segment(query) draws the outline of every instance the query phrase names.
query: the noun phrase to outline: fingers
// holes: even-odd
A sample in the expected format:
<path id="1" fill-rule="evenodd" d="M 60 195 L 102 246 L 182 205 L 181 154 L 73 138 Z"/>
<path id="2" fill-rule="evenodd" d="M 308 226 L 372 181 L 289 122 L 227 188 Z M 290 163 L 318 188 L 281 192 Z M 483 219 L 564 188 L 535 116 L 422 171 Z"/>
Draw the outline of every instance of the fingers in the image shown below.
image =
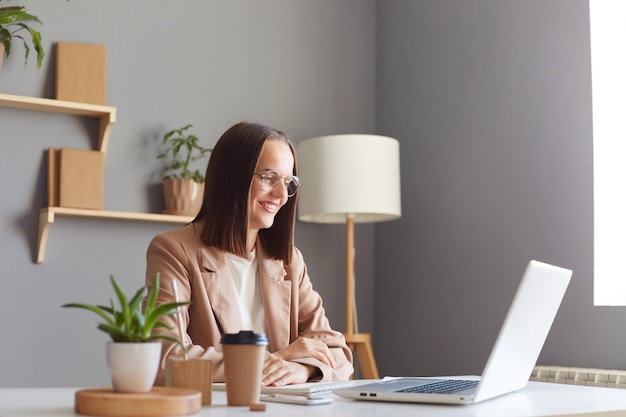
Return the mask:
<path id="1" fill-rule="evenodd" d="M 265 362 L 262 377 L 262 386 L 282 386 L 287 384 L 300 383 L 306 382 L 316 368 L 293 361 L 300 359 L 313 358 L 332 368 L 336 368 L 337 364 L 331 350 L 326 344 L 319 340 L 301 337 L 285 348 L 268 355 Z"/>
<path id="2" fill-rule="evenodd" d="M 291 360 L 307 358 L 311 357 L 316 359 L 330 367 L 335 368 L 336 366 L 336 361 L 329 347 L 322 341 L 310 338 L 300 337 L 287 347 L 275 353 L 279 358 L 286 360 Z"/>
<path id="3" fill-rule="evenodd" d="M 316 359 L 330 367 L 334 368 L 336 367 L 336 363 L 335 359 L 330 350 L 325 344 L 321 343 L 321 345 L 316 345 L 311 351 L 311 356 Z"/>
<path id="4" fill-rule="evenodd" d="M 307 381 L 311 371 L 310 368 L 302 364 L 285 361 L 271 356 L 266 359 L 262 375 L 262 386 L 281 386 L 289 384 L 302 383 Z"/>
<path id="5" fill-rule="evenodd" d="M 336 366 L 336 361 L 329 347 L 324 343 L 318 340 L 305 338 L 301 338 L 297 340 L 303 340 L 308 346 L 308 351 L 311 353 L 312 357 L 333 368 L 337 367 Z"/>

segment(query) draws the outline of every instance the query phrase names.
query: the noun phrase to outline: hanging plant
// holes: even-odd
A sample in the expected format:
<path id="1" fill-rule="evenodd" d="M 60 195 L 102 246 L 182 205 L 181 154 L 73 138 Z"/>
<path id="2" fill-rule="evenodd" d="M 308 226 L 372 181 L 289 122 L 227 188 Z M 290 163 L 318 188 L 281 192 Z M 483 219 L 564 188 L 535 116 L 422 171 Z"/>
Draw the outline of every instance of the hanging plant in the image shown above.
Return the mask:
<path id="1" fill-rule="evenodd" d="M 30 41 L 37 54 L 36 63 L 38 70 L 41 66 L 44 55 L 44 51 L 41 42 L 41 33 L 29 26 L 29 23 L 37 23 L 42 24 L 41 20 L 36 16 L 28 13 L 25 6 L 6 6 L 0 8 L 0 43 L 4 49 L 4 56 L 9 57 L 11 53 L 14 40 L 18 39 L 23 43 L 25 51 L 25 67 L 27 64 L 31 49 L 28 41 Z"/>

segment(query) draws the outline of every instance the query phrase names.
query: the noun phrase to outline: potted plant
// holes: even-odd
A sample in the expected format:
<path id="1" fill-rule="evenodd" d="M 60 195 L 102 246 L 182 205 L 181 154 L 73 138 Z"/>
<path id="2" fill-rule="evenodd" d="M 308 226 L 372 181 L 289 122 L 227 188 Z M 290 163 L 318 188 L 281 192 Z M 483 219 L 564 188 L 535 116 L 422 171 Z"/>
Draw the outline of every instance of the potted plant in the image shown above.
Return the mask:
<path id="1" fill-rule="evenodd" d="M 42 24 L 39 18 L 27 12 L 25 6 L 6 6 L 0 8 L 0 65 L 4 56 L 9 57 L 12 49 L 13 40 L 18 39 L 22 41 L 25 51 L 25 65 L 27 64 L 30 52 L 30 47 L 27 41 L 21 34 L 28 32 L 33 47 L 37 54 L 37 69 L 41 67 L 44 52 L 41 41 L 41 34 L 27 24 L 34 22 Z"/>
<path id="2" fill-rule="evenodd" d="M 158 339 L 168 340 L 179 344 L 186 351 L 185 347 L 181 340 L 169 335 L 153 334 L 154 328 L 169 327 L 159 320 L 164 315 L 177 314 L 179 306 L 188 305 L 190 302 L 176 302 L 157 305 L 156 300 L 159 289 L 159 276 L 158 273 L 144 303 L 144 296 L 145 286 L 140 288 L 130 300 L 116 282 L 113 276 L 109 276 L 120 304 L 117 309 L 112 299 L 109 306 L 80 303 L 68 303 L 61 306 L 85 309 L 94 312 L 105 320 L 96 327 L 110 336 L 112 340 L 107 345 L 107 363 L 111 373 L 113 389 L 119 392 L 147 392 L 152 388 L 157 374 L 160 360 L 161 344 Z"/>
<path id="3" fill-rule="evenodd" d="M 208 156 L 212 149 L 201 146 L 197 136 L 188 132 L 194 125 L 188 124 L 180 128 L 171 130 L 164 135 L 162 143 L 165 147 L 165 151 L 158 155 L 156 159 L 166 159 L 162 174 L 165 203 L 165 213 L 192 216 L 196 215 L 201 207 L 204 189 L 204 183 L 205 179 L 203 173 L 192 165 L 197 161 Z"/>

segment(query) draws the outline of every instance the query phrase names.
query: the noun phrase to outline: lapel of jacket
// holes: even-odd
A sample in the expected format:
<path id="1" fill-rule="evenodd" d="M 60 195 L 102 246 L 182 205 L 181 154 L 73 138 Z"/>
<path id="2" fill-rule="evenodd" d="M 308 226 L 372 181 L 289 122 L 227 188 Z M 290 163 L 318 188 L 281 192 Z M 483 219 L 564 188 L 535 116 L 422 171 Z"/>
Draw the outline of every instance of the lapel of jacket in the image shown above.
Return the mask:
<path id="1" fill-rule="evenodd" d="M 218 325 L 223 333 L 237 333 L 243 326 L 231 273 L 225 254 L 213 247 L 204 247 L 202 251 L 202 273 L 206 289 L 214 315 Z"/>
<path id="2" fill-rule="evenodd" d="M 285 279 L 286 272 L 281 261 L 269 259 L 263 250 L 262 245 L 257 240 L 257 253 L 259 268 L 259 279 L 265 317 L 266 330 L 268 338 L 270 351 L 274 351 L 278 349 L 286 347 L 290 341 L 290 328 L 291 288 L 292 282 Z"/>

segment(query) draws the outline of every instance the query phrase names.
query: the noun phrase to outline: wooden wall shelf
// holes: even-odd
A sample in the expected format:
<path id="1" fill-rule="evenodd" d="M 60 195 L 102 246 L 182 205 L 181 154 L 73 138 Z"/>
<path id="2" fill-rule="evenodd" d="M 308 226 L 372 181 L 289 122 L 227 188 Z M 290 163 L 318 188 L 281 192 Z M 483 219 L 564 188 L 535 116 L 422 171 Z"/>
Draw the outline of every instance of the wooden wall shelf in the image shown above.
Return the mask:
<path id="1" fill-rule="evenodd" d="M 108 145 L 110 132 L 113 124 L 115 123 L 117 110 L 115 107 L 66 101 L 51 99 L 21 96 L 5 94 L 0 94 L 0 106 L 27 110 L 31 110 L 66 114 L 99 118 L 99 133 L 98 150 L 105 153 Z"/>
<path id="2" fill-rule="evenodd" d="M 51 99 L 4 94 L 0 94 L 0 107 L 49 112 L 88 117 L 94 117 L 99 119 L 99 131 L 98 148 L 100 152 L 106 153 L 111 129 L 116 120 L 117 109 L 115 107 Z M 193 217 L 152 213 L 123 212 L 56 207 L 50 206 L 41 209 L 39 215 L 39 224 L 37 254 L 37 263 L 43 263 L 50 226 L 55 220 L 55 216 L 78 217 L 101 219 L 121 220 L 184 224 L 189 223 Z"/>
<path id="3" fill-rule="evenodd" d="M 116 220 L 138 221 L 149 222 L 166 223 L 185 224 L 192 221 L 194 217 L 153 213 L 126 212 L 80 209 L 57 207 L 45 207 L 40 210 L 39 219 L 39 226 L 37 256 L 37 263 L 42 264 L 44 259 L 49 230 L 52 223 L 54 223 L 56 216 L 75 217 Z"/>

